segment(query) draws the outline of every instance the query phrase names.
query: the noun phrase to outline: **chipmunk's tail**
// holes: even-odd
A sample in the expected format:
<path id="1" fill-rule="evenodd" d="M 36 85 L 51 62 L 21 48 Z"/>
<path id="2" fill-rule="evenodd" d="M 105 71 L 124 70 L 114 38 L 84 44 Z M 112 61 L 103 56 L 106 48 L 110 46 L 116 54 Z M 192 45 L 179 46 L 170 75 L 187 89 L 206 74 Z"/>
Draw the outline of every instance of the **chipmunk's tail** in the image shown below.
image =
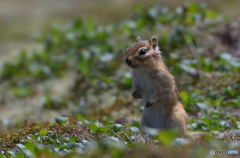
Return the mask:
<path id="1" fill-rule="evenodd" d="M 190 141 L 190 143 L 195 143 L 193 144 L 198 143 L 202 143 L 200 142 L 204 141 L 205 138 L 209 136 L 210 135 L 204 132 L 189 132 L 187 135 L 187 137 Z"/>
<path id="2" fill-rule="evenodd" d="M 188 132 L 185 136 L 181 138 L 177 138 L 175 141 L 177 144 L 184 145 L 198 144 L 202 142 L 204 142 L 205 138 L 209 135 L 207 133 L 201 132 Z"/>

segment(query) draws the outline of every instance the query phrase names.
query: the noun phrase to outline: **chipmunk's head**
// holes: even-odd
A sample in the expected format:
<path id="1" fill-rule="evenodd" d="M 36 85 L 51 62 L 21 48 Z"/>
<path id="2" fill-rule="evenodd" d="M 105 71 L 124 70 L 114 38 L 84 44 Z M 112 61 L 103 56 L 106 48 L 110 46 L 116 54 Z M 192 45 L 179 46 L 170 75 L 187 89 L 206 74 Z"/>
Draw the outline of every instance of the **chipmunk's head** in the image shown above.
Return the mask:
<path id="1" fill-rule="evenodd" d="M 152 64 L 156 62 L 153 61 L 159 60 L 161 57 L 161 53 L 158 47 L 157 41 L 156 37 L 153 37 L 149 40 L 141 40 L 140 37 L 137 37 L 136 41 L 126 50 L 126 58 L 125 60 L 128 66 L 129 66 L 132 68 L 144 67 L 152 65 Z"/>

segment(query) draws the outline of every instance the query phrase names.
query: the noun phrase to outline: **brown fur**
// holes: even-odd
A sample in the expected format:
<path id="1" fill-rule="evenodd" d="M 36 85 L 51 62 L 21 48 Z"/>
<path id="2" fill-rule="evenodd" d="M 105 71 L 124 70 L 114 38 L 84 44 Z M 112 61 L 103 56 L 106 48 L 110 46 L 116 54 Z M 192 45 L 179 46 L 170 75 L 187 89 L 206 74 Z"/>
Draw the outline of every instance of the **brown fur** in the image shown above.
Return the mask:
<path id="1" fill-rule="evenodd" d="M 142 98 L 142 101 L 149 107 L 145 107 L 141 123 L 143 126 L 160 129 L 172 129 L 172 128 L 180 130 L 182 136 L 187 134 L 186 126 L 187 116 L 182 104 L 179 100 L 176 84 L 174 78 L 170 73 L 165 65 L 162 60 L 161 53 L 158 48 L 156 39 L 154 36 L 151 40 L 147 41 L 138 39 L 135 43 L 128 48 L 126 52 L 126 61 L 129 66 L 133 69 L 133 91 L 135 96 L 140 96 L 137 98 Z M 147 53 L 143 55 L 139 54 L 139 52 L 142 48 L 147 49 Z"/>

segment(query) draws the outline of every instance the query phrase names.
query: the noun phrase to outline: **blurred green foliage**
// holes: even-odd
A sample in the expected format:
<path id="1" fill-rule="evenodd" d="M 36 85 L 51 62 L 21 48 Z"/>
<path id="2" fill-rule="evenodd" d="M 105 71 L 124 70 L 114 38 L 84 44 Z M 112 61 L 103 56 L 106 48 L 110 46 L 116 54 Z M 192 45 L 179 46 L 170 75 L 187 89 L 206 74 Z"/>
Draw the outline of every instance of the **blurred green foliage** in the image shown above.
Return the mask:
<path id="1" fill-rule="evenodd" d="M 109 155 L 113 157 L 125 157 L 128 146 L 139 152 L 142 144 L 152 144 L 162 146 L 168 146 L 173 144 L 177 133 L 166 131 L 160 132 L 158 136 L 151 139 L 142 137 L 136 123 L 126 124 L 115 123 L 122 117 L 114 113 L 102 117 L 103 122 L 92 121 L 98 111 L 97 106 L 91 107 L 91 100 L 86 100 L 87 96 L 99 98 L 105 93 L 114 91 L 113 95 L 117 98 L 116 106 L 125 103 L 120 101 L 126 94 L 130 95 L 131 77 L 123 62 L 124 50 L 135 40 L 136 36 L 149 37 L 156 34 L 159 38 L 159 44 L 164 58 L 170 70 L 174 74 L 180 90 L 180 96 L 184 105 L 190 116 L 189 126 L 190 130 L 204 131 L 214 134 L 234 128 L 239 130 L 240 124 L 236 113 L 230 114 L 231 110 L 240 106 L 240 81 L 239 77 L 240 67 L 240 59 L 231 55 L 231 53 L 224 50 L 212 49 L 210 43 L 205 38 L 211 35 L 211 30 L 217 26 L 223 20 L 222 16 L 208 9 L 205 3 L 198 4 L 194 3 L 189 3 L 174 9 L 163 7 L 146 8 L 139 6 L 135 8 L 135 12 L 132 17 L 121 22 L 107 25 L 102 25 L 96 20 L 88 18 L 79 19 L 63 26 L 58 26 L 38 38 L 43 45 L 43 49 L 33 52 L 22 51 L 18 56 L 3 65 L 1 73 L 1 80 L 8 83 L 12 92 L 18 97 L 29 97 L 38 96 L 39 88 L 47 81 L 66 77 L 71 73 L 75 74 L 73 89 L 67 95 L 60 99 L 52 96 L 49 92 L 42 97 L 42 104 L 44 108 L 57 110 L 67 108 L 69 104 L 77 105 L 84 100 L 89 113 L 73 116 L 78 118 L 77 123 L 69 124 L 69 119 L 65 117 L 57 118 L 53 126 L 63 132 L 74 128 L 73 135 L 68 136 L 57 133 L 49 128 L 42 128 L 30 134 L 13 135 L 9 136 L 14 145 L 7 144 L 4 139 L 0 138 L 0 142 L 4 145 L 1 154 L 6 156 L 29 157 L 35 157 L 46 154 L 53 157 L 64 155 L 73 156 L 78 155 L 91 157 Z M 74 133 L 75 126 L 81 125 L 80 131 L 87 131 L 88 135 L 87 139 L 79 137 L 79 133 Z M 133 113 L 140 115 L 141 109 L 135 106 L 127 107 L 123 106 L 129 112 L 131 107 Z M 204 156 L 206 152 L 197 151 Z M 196 150 L 196 148 L 190 146 L 191 150 Z M 92 153 L 85 152 L 91 149 Z M 204 141 L 211 142 L 209 139 Z M 134 102 L 126 102 L 130 104 Z M 89 116 L 85 119 L 85 115 Z"/>

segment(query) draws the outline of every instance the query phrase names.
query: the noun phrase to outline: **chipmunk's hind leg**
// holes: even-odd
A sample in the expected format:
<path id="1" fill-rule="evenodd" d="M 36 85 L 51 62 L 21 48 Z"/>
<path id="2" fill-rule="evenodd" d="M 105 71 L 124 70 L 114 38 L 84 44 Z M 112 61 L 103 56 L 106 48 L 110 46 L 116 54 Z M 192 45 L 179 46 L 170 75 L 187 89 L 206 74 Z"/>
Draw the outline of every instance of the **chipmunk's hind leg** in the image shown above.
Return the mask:
<path id="1" fill-rule="evenodd" d="M 178 108 L 177 109 L 173 111 L 173 112 L 168 119 L 168 124 L 165 124 L 165 127 L 168 129 L 175 129 L 179 130 L 179 131 L 181 135 L 182 136 L 186 136 L 187 134 L 187 126 L 186 128 L 187 120 L 187 115 L 183 108 Z M 182 107 L 182 105 L 180 106 Z"/>

